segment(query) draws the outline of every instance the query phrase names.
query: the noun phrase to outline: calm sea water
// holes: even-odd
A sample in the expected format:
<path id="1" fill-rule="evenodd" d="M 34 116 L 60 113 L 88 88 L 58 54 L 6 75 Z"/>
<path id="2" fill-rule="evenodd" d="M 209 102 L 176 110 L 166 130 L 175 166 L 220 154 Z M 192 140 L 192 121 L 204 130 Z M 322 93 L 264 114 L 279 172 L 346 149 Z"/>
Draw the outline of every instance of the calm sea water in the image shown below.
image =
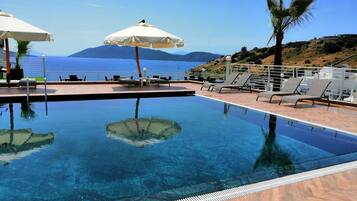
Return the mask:
<path id="1" fill-rule="evenodd" d="M 48 102 L 48 116 L 45 115 L 44 103 L 33 103 L 30 110 L 23 104 L 12 104 L 0 105 L 0 201 L 71 201 L 168 200 L 217 191 L 341 163 L 357 159 L 357 138 L 333 131 L 277 117 L 274 122 L 271 115 L 199 97 L 185 97 L 130 99 L 56 102 Z M 134 120 L 135 114 L 137 104 L 138 118 Z"/>
<path id="2" fill-rule="evenodd" d="M 134 76 L 135 78 L 138 74 L 137 67 L 135 60 L 129 59 L 111 59 L 89 58 L 56 57 L 46 57 L 47 76 L 49 80 L 55 81 L 59 79 L 59 75 L 63 78 L 68 77 L 69 74 L 76 74 L 82 78 L 86 75 L 87 80 L 104 80 L 105 76 L 111 77 L 113 75 L 119 75 L 127 77 Z M 202 62 L 193 62 L 171 61 L 147 60 L 140 60 L 142 70 L 145 66 L 148 70 L 147 75 L 172 76 L 173 79 L 183 79 L 186 71 L 195 66 L 202 64 Z M 22 63 L 26 76 L 34 77 L 43 75 L 42 61 L 42 57 L 27 57 L 22 59 Z M 14 61 L 13 57 L 11 61 Z"/>

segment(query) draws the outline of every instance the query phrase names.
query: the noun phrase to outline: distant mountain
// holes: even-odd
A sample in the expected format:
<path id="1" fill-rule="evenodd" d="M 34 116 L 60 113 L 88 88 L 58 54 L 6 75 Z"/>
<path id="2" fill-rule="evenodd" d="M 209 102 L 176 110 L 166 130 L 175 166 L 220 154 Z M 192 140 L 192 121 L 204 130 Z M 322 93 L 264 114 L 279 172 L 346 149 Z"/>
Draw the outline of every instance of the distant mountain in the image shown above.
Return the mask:
<path id="1" fill-rule="evenodd" d="M 171 54 L 180 55 L 185 55 L 191 52 L 187 51 L 174 51 L 172 52 L 171 53 Z"/>
<path id="2" fill-rule="evenodd" d="M 206 62 L 219 58 L 221 55 L 205 52 L 194 52 L 183 55 L 171 54 L 160 50 L 156 50 L 143 48 L 139 48 L 139 53 L 140 59 L 151 60 L 162 60 L 183 61 Z M 97 58 L 110 58 L 131 59 L 135 59 L 135 48 L 126 46 L 101 46 L 93 48 L 88 48 L 79 52 L 73 54 L 68 57 Z"/>

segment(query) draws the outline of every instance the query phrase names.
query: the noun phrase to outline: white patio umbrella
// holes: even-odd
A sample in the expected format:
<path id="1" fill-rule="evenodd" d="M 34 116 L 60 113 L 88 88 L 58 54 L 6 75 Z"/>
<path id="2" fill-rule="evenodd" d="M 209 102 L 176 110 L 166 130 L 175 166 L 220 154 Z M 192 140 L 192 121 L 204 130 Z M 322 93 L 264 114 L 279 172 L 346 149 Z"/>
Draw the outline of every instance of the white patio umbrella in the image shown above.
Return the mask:
<path id="1" fill-rule="evenodd" d="M 9 83 L 10 65 L 10 59 L 9 44 L 8 39 L 11 38 L 16 40 L 27 41 L 52 41 L 53 39 L 51 34 L 41 29 L 27 23 L 16 18 L 12 15 L 11 14 L 0 11 L 0 39 L 5 40 L 6 52 L 6 59 L 7 79 Z"/>
<path id="2" fill-rule="evenodd" d="M 184 40 L 174 35 L 157 28 L 155 26 L 145 23 L 145 20 L 142 21 L 136 25 L 129 27 L 125 29 L 109 35 L 106 37 L 104 43 L 107 45 L 112 45 L 131 46 L 135 47 L 136 53 L 136 61 L 138 69 L 139 77 L 141 77 L 141 70 L 140 66 L 139 57 L 138 47 L 151 48 L 165 48 L 184 47 Z"/>

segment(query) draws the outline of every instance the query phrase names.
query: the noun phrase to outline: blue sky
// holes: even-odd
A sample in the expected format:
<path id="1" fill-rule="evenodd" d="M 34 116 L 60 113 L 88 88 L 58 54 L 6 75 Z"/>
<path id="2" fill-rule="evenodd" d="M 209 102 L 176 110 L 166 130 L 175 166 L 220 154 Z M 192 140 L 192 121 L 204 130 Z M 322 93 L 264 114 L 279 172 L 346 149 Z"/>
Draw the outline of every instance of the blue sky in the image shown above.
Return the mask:
<path id="1" fill-rule="evenodd" d="M 181 37 L 185 40 L 185 48 L 171 49 L 170 52 L 181 51 L 206 51 L 224 54 L 230 54 L 245 46 L 249 48 L 266 46 L 272 30 L 269 19 L 269 15 L 266 5 L 266 0 L 50 0 L 46 1 L 40 0 L 0 0 L 0 9 L 13 14 L 17 17 L 50 32 L 54 35 L 55 42 L 40 42 L 32 43 L 32 50 L 50 55 L 68 55 L 85 48 L 102 45 L 105 36 L 134 24 L 142 19 L 162 29 Z M 356 21 L 357 17 L 357 0 L 317 0 L 313 7 L 313 17 L 301 27 L 294 28 L 287 33 L 284 42 L 310 39 L 316 37 L 346 33 L 357 33 Z"/>

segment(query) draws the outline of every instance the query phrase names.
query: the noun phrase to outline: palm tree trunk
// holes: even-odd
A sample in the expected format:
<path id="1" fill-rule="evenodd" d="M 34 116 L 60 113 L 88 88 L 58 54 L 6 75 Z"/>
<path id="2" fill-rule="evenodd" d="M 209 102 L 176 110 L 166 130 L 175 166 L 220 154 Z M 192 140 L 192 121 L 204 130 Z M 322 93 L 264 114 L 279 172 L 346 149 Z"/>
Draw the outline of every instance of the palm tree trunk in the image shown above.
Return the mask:
<path id="1" fill-rule="evenodd" d="M 278 91 L 280 90 L 281 82 L 281 76 L 282 69 L 281 64 L 282 66 L 282 45 L 283 37 L 284 37 L 283 33 L 277 33 L 276 36 L 275 54 L 274 61 L 274 65 L 276 65 L 273 69 L 272 77 L 273 79 L 273 91 Z"/>

